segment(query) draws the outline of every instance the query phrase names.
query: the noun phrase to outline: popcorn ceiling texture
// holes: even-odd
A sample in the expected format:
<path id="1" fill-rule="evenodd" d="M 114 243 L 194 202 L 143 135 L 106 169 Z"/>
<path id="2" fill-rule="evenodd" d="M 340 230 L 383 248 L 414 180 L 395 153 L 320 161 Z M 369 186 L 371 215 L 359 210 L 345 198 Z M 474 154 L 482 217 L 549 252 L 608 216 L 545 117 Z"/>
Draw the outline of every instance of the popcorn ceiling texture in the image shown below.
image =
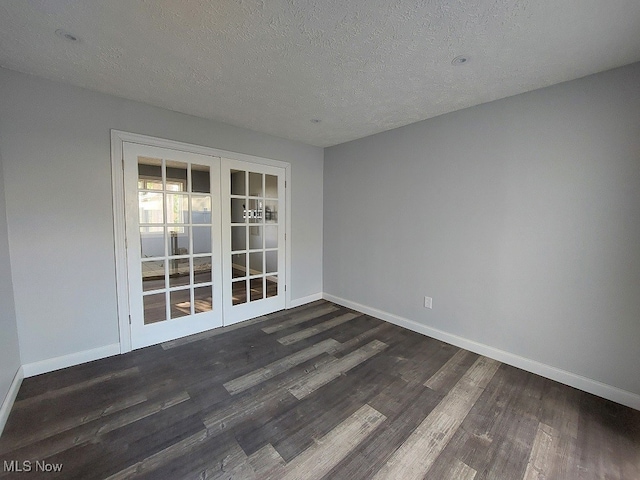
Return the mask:
<path id="1" fill-rule="evenodd" d="M 3 0 L 0 5 L 0 66 L 318 146 L 329 146 L 453 111 L 620 66 L 640 60 L 640 2 L 636 0 L 484 0 L 477 1 L 291 0 L 158 0 L 89 2 L 80 0 Z M 82 39 L 75 45 L 53 34 L 61 27 Z M 472 58 L 465 66 L 453 67 L 450 60 L 464 53 Z"/>

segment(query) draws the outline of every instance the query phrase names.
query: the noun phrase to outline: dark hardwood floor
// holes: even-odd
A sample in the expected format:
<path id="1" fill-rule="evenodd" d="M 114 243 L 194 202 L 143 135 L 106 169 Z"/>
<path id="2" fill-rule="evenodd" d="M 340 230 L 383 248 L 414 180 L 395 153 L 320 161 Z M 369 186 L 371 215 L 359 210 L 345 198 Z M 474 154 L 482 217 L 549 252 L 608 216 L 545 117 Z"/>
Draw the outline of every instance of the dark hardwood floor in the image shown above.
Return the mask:
<path id="1" fill-rule="evenodd" d="M 301 307 L 159 345 L 24 380 L 0 442 L 0 478 L 124 479 L 129 478 L 170 479 L 395 479 L 640 479 L 640 412 L 625 407 L 322 300 Z"/>

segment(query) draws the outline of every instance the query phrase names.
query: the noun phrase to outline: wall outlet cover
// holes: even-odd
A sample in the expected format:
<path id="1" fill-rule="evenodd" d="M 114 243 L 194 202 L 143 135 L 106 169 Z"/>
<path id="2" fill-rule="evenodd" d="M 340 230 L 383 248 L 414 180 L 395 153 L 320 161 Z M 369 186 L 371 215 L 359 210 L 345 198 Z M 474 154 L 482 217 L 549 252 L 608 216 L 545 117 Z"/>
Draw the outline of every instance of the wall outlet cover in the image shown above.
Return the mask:
<path id="1" fill-rule="evenodd" d="M 424 299 L 424 307 L 427 308 L 431 309 L 432 307 L 432 298 L 427 296 L 425 296 Z"/>

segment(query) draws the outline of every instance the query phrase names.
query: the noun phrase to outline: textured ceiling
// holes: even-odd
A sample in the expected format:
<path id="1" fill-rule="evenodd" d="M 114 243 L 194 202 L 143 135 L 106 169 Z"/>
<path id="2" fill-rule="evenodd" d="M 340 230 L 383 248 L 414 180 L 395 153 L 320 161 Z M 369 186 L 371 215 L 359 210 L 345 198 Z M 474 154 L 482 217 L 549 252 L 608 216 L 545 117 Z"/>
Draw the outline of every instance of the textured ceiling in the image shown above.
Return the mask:
<path id="1" fill-rule="evenodd" d="M 319 146 L 329 146 L 449 112 L 634 62 L 640 60 L 640 0 L 507 0 L 451 1 L 319 0 L 105 0 L 1 0 L 0 5 L 0 64 L 4 67 Z M 81 38 L 74 44 L 53 34 L 61 28 Z M 450 60 L 463 53 L 472 59 L 463 66 L 454 67 Z"/>

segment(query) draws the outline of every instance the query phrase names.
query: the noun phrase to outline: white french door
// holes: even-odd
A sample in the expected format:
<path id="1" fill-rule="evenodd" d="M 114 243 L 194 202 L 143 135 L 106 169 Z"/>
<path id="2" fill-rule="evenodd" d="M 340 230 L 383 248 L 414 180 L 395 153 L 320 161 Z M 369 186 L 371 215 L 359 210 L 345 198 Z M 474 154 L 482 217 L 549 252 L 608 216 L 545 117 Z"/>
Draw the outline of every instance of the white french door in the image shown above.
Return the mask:
<path id="1" fill-rule="evenodd" d="M 135 349 L 214 328 L 223 325 L 223 295 L 221 266 L 220 159 L 216 157 L 139 144 L 124 142 L 123 147 L 124 187 L 125 203 L 131 346 Z"/>
<path id="2" fill-rule="evenodd" d="M 119 289 L 119 295 L 126 295 L 129 319 L 130 346 L 135 349 L 234 323 L 285 308 L 285 280 L 286 269 L 285 240 L 286 214 L 286 167 L 233 159 L 123 140 L 122 145 L 125 247 L 126 259 L 117 254 L 117 272 L 126 264 L 126 294 Z M 121 319 L 121 332 L 126 329 L 126 322 Z M 118 229 L 118 207 L 114 204 Z"/>
<path id="3" fill-rule="evenodd" d="M 223 277 L 224 293 L 224 324 L 231 324 L 285 308 L 285 169 L 278 167 L 222 158 L 221 170 L 222 218 Z"/>

